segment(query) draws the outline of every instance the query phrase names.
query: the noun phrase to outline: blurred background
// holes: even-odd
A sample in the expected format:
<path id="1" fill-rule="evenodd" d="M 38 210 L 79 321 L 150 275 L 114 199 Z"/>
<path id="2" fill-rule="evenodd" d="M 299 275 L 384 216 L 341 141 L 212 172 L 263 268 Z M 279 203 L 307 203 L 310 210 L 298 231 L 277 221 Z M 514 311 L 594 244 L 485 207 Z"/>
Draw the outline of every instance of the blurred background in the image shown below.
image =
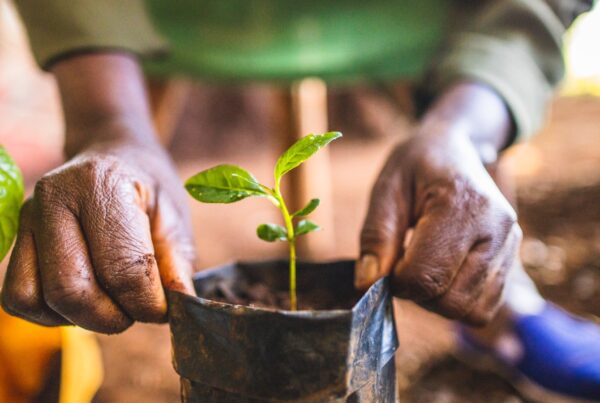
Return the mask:
<path id="1" fill-rule="evenodd" d="M 597 321 L 600 314 L 600 132 L 600 53 L 597 46 L 600 35 L 600 9 L 579 18 L 566 39 L 567 78 L 554 103 L 548 125 L 532 142 L 513 146 L 502 159 L 517 187 L 518 207 L 525 234 L 522 255 L 527 268 L 545 296 L 574 312 Z M 390 147 L 409 133 L 411 121 L 402 111 L 407 107 L 380 88 L 360 86 L 343 89 L 331 89 L 328 96 L 329 128 L 343 132 L 346 139 L 331 146 L 333 187 L 333 243 L 328 251 L 329 257 L 354 257 L 358 251 L 358 235 L 370 187 Z M 220 86 L 195 82 L 190 86 L 169 147 L 183 178 L 214 164 L 228 162 L 246 167 L 259 177 L 268 177 L 280 147 L 269 134 L 273 131 L 273 92 L 264 85 Z M 0 140 L 21 166 L 29 189 L 41 175 L 61 163 L 63 128 L 55 84 L 49 75 L 41 72 L 34 64 L 21 26 L 10 3 L 0 0 Z M 521 400 L 509 385 L 493 375 L 469 370 L 451 358 L 452 341 L 449 330 L 451 324 L 408 303 L 401 303 L 401 347 L 398 357 L 400 382 L 406 401 L 465 401 L 516 402 Z M 105 380 L 95 401 L 102 402 L 131 402 L 131 397 L 144 402 L 173 402 L 179 400 L 178 379 L 171 366 L 168 327 L 138 324 L 122 335 L 99 337 L 106 369 Z M 227 206 L 203 206 L 190 200 L 197 242 L 201 255 L 200 269 L 237 259 L 256 259 L 283 253 L 276 246 L 266 244 L 253 237 L 256 223 L 278 219 L 271 207 L 260 201 L 247 200 L 234 208 Z M 360 148 L 361 159 L 354 157 Z"/>

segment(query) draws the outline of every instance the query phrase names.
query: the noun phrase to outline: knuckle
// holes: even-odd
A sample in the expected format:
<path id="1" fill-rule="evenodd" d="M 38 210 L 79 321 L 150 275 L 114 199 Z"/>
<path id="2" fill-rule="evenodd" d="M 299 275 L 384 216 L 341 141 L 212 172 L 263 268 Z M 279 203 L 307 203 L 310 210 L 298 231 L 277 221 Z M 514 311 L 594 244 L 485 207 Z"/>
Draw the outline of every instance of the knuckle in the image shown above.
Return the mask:
<path id="1" fill-rule="evenodd" d="M 496 270 L 490 261 L 485 260 L 483 261 L 477 262 L 468 268 L 463 268 L 463 270 L 468 270 L 468 276 L 462 279 L 459 290 L 457 287 L 452 287 L 450 291 L 455 292 L 460 294 L 464 300 L 472 302 L 479 294 L 485 286 L 487 281 L 490 281 L 490 277 L 494 274 L 494 270 Z"/>
<path id="2" fill-rule="evenodd" d="M 133 325 L 133 321 L 125 318 L 126 319 L 118 320 L 105 321 L 102 327 L 99 331 L 106 334 L 118 334 L 123 332 Z"/>
<path id="3" fill-rule="evenodd" d="M 465 218 L 475 222 L 486 211 L 490 208 L 492 201 L 490 197 L 472 184 L 468 179 L 458 174 L 448 174 L 448 176 L 443 176 L 429 183 L 424 189 L 424 202 L 427 207 L 431 209 L 437 208 L 446 210 L 451 209 Z"/>
<path id="4" fill-rule="evenodd" d="M 464 296 L 457 293 L 453 293 L 439 301 L 437 311 L 439 311 L 441 314 L 450 319 L 459 319 L 465 317 L 469 313 L 470 305 L 468 302 L 468 298 Z"/>
<path id="5" fill-rule="evenodd" d="M 92 191 L 96 191 L 99 189 L 104 188 L 104 186 L 114 172 L 118 171 L 121 166 L 121 162 L 116 158 L 112 156 L 92 156 L 79 163 L 78 168 L 79 174 L 90 187 Z"/>
<path id="6" fill-rule="evenodd" d="M 386 243 L 395 236 L 395 227 L 390 219 L 378 219 L 368 223 L 362 228 L 360 236 L 360 242 L 364 249 L 377 245 Z"/>
<path id="7" fill-rule="evenodd" d="M 145 289 L 145 282 L 150 279 L 152 271 L 156 265 L 156 260 L 154 254 L 150 253 L 139 254 L 139 253 L 131 256 L 121 255 L 105 259 L 105 267 L 104 272 L 110 277 L 110 281 L 107 285 L 113 292 L 126 293 L 143 294 Z"/>
<path id="8" fill-rule="evenodd" d="M 461 183 L 457 188 L 458 193 L 460 196 L 460 201 L 466 206 L 470 207 L 473 211 L 478 212 L 484 211 L 490 208 L 492 201 L 489 195 L 485 194 L 468 183 Z"/>
<path id="9" fill-rule="evenodd" d="M 55 176 L 51 173 L 44 176 L 36 183 L 34 191 L 34 196 L 35 200 L 43 205 L 54 204 L 60 196 L 60 187 L 56 185 Z"/>
<path id="10" fill-rule="evenodd" d="M 435 269 L 425 266 L 417 268 L 419 274 L 415 278 L 407 287 L 413 290 L 411 293 L 415 299 L 427 300 L 439 297 L 447 291 L 450 283 L 450 274 L 445 270 Z"/>
<path id="11" fill-rule="evenodd" d="M 79 162 L 78 167 L 82 174 L 86 175 L 89 178 L 94 178 L 101 177 L 111 172 L 118 170 L 122 166 L 121 160 L 113 156 L 102 155 L 104 156 L 90 156 Z"/>
<path id="12" fill-rule="evenodd" d="M 136 320 L 145 323 L 165 323 L 168 319 L 166 306 L 162 306 L 154 302 L 149 302 L 147 301 L 143 304 L 139 304 L 135 312 L 131 312 L 131 309 L 128 313 Z"/>
<path id="13" fill-rule="evenodd" d="M 44 290 L 44 298 L 47 305 L 54 310 L 61 313 L 66 314 L 80 310 L 78 309 L 89 307 L 90 303 L 90 298 L 88 298 L 86 287 L 78 287 L 73 285 L 69 286 L 64 284 L 53 284 L 53 286 L 49 287 Z"/>
<path id="14" fill-rule="evenodd" d="M 107 302 L 98 303 L 98 298 L 94 298 L 94 296 L 87 287 L 74 285 L 69 286 L 56 284 L 52 287 L 44 290 L 44 296 L 46 304 L 52 309 L 70 320 L 75 324 L 92 331 L 109 334 L 119 333 L 130 327 L 133 321 L 121 313 L 114 310 L 108 309 Z"/>
<path id="15" fill-rule="evenodd" d="M 456 203 L 457 190 L 453 181 L 436 181 L 428 185 L 424 190 L 424 204 L 427 208 L 432 209 L 436 207 L 440 207 L 446 208 Z"/>
<path id="16" fill-rule="evenodd" d="M 18 316 L 28 315 L 37 309 L 36 298 L 24 289 L 15 289 L 11 287 L 4 288 L 0 294 L 0 305 L 4 311 L 10 314 Z"/>

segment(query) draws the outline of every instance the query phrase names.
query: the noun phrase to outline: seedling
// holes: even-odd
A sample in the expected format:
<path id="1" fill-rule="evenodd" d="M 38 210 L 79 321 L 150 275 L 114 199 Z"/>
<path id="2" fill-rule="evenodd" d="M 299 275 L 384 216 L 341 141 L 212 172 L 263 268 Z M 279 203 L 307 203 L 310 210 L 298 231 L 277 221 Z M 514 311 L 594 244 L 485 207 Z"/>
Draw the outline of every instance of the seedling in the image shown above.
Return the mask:
<path id="1" fill-rule="evenodd" d="M 338 132 L 329 132 L 321 135 L 312 134 L 300 139 L 281 155 L 277 161 L 274 171 L 274 187 L 269 187 L 262 184 L 249 172 L 235 165 L 219 165 L 201 172 L 188 179 L 185 184 L 187 191 L 198 201 L 206 203 L 233 203 L 251 196 L 265 197 L 275 205 L 281 212 L 285 226 L 270 223 L 258 225 L 256 232 L 258 237 L 266 242 L 287 241 L 289 248 L 289 282 L 290 304 L 291 310 L 297 310 L 296 279 L 296 239 L 301 236 L 320 229 L 318 225 L 311 221 L 304 218 L 316 209 L 321 201 L 317 198 L 310 200 L 307 205 L 294 213 L 290 214 L 281 191 L 280 183 L 283 176 L 307 160 L 320 149 L 343 135 Z"/>

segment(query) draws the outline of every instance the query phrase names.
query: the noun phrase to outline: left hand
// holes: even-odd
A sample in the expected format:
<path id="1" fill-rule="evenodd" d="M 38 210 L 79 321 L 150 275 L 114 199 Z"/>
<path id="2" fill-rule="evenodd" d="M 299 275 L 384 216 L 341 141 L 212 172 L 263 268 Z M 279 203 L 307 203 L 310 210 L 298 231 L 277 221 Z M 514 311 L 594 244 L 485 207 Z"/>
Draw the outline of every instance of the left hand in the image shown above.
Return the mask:
<path id="1" fill-rule="evenodd" d="M 481 104 L 492 117 L 494 109 L 485 104 L 490 96 L 498 97 L 486 88 L 468 85 L 454 89 L 431 110 L 420 124 L 414 137 L 396 147 L 384 167 L 372 191 L 370 207 L 361 235 L 361 258 L 356 269 L 356 284 L 358 288 L 368 288 L 377 278 L 392 274 L 392 290 L 395 296 L 410 299 L 429 309 L 454 319 L 460 319 L 471 324 L 483 324 L 489 321 L 499 308 L 505 276 L 516 258 L 521 232 L 516 220 L 516 213 L 497 187 L 481 161 L 479 150 L 470 133 L 469 114 L 479 115 L 477 110 Z M 477 128 L 485 128 L 485 124 L 473 124 Z M 412 233 L 407 243 L 405 238 Z"/>

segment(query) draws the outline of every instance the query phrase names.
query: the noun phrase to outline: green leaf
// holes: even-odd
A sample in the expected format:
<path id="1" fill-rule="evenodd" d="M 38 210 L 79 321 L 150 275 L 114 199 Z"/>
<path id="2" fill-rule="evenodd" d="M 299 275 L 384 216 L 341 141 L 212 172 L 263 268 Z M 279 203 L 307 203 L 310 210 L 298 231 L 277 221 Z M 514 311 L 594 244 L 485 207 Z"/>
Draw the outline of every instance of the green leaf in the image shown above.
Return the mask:
<path id="1" fill-rule="evenodd" d="M 281 177 L 308 159 L 320 149 L 328 144 L 332 141 L 342 136 L 341 132 L 330 132 L 320 135 L 311 134 L 300 139 L 281 155 L 277 162 L 275 169 L 275 180 L 277 184 Z"/>
<path id="2" fill-rule="evenodd" d="M 4 258 L 11 246 L 16 234 L 18 227 L 20 208 L 23 200 L 24 190 L 23 179 L 20 171 L 10 156 L 9 156 L 4 148 L 0 146 L 0 261 Z"/>
<path id="3" fill-rule="evenodd" d="M 185 186 L 190 195 L 201 202 L 208 203 L 230 203 L 238 201 L 250 196 L 267 196 L 269 195 L 261 186 L 255 177 L 245 170 L 237 166 L 231 165 L 219 165 L 201 172 L 193 176 L 186 181 Z"/>
<path id="4" fill-rule="evenodd" d="M 275 224 L 262 224 L 257 227 L 257 235 L 259 238 L 268 242 L 273 242 L 277 240 L 283 241 L 287 240 L 287 233 L 286 229 L 279 225 Z"/>
<path id="5" fill-rule="evenodd" d="M 307 205 L 301 209 L 292 214 L 292 217 L 295 217 L 306 216 L 311 213 L 319 206 L 320 202 L 321 201 L 317 198 L 313 198 L 315 199 L 311 199 Z"/>
<path id="6" fill-rule="evenodd" d="M 318 225 L 313 222 L 309 220 L 303 220 L 299 221 L 295 228 L 295 235 L 298 236 L 304 235 L 314 231 L 317 231 L 321 229 Z"/>

